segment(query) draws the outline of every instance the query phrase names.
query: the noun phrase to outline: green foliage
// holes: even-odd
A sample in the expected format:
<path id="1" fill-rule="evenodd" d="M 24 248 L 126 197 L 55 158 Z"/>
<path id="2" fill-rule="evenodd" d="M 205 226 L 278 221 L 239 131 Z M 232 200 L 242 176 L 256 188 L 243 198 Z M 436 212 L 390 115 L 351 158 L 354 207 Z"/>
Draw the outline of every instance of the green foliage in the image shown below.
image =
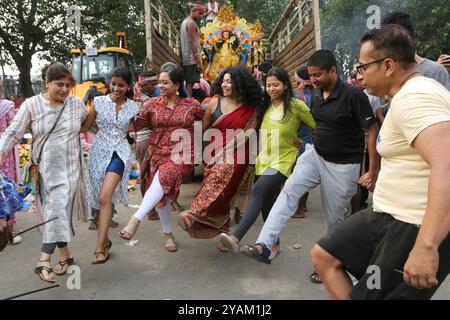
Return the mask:
<path id="1" fill-rule="evenodd" d="M 16 1 L 1 1 L 0 10 L 0 45 L 7 54 L 7 59 L 14 62 L 20 72 L 20 78 L 23 92 L 25 96 L 29 96 L 33 94 L 31 87 L 30 73 L 31 65 L 31 58 L 33 54 L 39 51 L 46 53 L 53 53 L 50 56 L 57 58 L 64 52 L 67 57 L 67 45 L 76 42 L 76 35 L 74 31 L 68 30 L 65 22 L 66 18 L 66 14 L 67 4 L 50 0 L 18 0 Z"/>
<path id="2" fill-rule="evenodd" d="M 367 8 L 372 5 L 380 6 L 382 17 L 393 11 L 401 11 L 409 13 L 413 18 L 416 31 L 417 52 L 422 56 L 432 59 L 436 59 L 444 46 L 450 42 L 450 23 L 448 18 L 450 14 L 450 2 L 446 0 L 321 0 L 320 5 L 322 48 L 331 50 L 335 52 L 341 67 L 341 71 L 347 74 L 352 69 L 352 64 L 357 62 L 359 54 L 359 40 L 364 33 L 368 31 L 367 20 L 372 14 L 367 12 Z"/>

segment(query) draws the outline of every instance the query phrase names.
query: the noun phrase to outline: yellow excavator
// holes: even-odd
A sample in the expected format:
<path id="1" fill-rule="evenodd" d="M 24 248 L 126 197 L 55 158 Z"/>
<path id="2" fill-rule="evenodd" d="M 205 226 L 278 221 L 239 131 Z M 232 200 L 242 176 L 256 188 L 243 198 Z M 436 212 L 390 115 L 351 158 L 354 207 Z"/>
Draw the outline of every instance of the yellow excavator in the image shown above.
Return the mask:
<path id="1" fill-rule="evenodd" d="M 88 107 L 95 96 L 105 95 L 108 90 L 109 80 L 109 75 L 114 68 L 118 66 L 125 66 L 133 73 L 133 80 L 135 77 L 135 72 L 133 62 L 133 53 L 127 49 L 126 34 L 123 32 L 116 32 L 116 47 L 110 47 L 99 49 L 94 48 L 80 49 L 73 49 L 70 51 L 72 55 L 72 73 L 77 83 L 70 93 L 81 99 Z"/>

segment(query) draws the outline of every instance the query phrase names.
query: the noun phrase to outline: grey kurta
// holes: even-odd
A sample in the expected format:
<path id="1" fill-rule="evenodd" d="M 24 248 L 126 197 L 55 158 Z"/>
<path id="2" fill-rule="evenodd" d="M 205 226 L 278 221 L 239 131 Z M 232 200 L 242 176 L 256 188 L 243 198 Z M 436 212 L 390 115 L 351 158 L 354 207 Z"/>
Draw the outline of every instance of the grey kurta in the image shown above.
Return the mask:
<path id="1" fill-rule="evenodd" d="M 45 220 L 58 217 L 58 219 L 44 225 L 43 243 L 70 242 L 74 234 L 72 222 L 72 212 L 75 193 L 81 170 L 80 129 L 87 113 L 86 107 L 76 96 L 69 96 L 66 100 L 66 107 L 54 130 L 49 137 L 43 148 L 40 165 L 40 193 L 41 205 Z M 21 106 L 15 118 L 0 140 L 0 150 L 2 154 L 11 149 L 23 136 L 26 130 L 30 129 L 33 137 L 32 150 L 32 158 L 35 163 L 42 147 L 43 140 L 52 127 L 62 109 L 62 104 L 56 108 L 51 107 L 49 102 L 41 94 L 26 100 Z"/>

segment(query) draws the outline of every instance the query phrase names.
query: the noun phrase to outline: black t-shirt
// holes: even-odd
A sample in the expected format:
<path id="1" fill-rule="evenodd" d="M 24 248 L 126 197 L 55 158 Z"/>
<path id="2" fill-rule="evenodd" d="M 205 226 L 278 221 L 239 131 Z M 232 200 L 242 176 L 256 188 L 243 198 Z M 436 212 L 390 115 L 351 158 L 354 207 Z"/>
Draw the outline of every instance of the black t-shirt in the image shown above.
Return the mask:
<path id="1" fill-rule="evenodd" d="M 346 83 L 339 79 L 337 85 L 328 98 L 324 101 L 322 90 L 314 90 L 313 94 L 312 113 L 316 123 L 314 142 L 315 150 L 327 161 L 339 164 L 346 164 L 361 163 L 364 154 L 365 138 L 364 130 L 370 127 L 376 120 L 369 101 L 365 93 L 356 87 Z"/>

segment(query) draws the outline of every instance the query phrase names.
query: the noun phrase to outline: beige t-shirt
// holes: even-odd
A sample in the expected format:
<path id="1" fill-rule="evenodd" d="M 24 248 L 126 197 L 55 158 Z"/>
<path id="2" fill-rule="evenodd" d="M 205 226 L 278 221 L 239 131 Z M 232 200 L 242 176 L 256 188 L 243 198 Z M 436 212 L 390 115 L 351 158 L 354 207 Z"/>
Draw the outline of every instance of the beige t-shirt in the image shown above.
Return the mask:
<path id="1" fill-rule="evenodd" d="M 398 220 L 413 224 L 421 225 L 426 209 L 428 201 L 428 182 L 430 174 L 430 166 L 424 161 L 416 150 L 411 145 L 417 136 L 425 129 L 435 124 L 450 120 L 450 92 L 437 81 L 420 76 L 410 79 L 392 99 L 391 106 L 380 131 L 377 143 L 377 150 L 382 158 L 380 172 L 373 197 L 374 211 L 388 213 Z"/>

